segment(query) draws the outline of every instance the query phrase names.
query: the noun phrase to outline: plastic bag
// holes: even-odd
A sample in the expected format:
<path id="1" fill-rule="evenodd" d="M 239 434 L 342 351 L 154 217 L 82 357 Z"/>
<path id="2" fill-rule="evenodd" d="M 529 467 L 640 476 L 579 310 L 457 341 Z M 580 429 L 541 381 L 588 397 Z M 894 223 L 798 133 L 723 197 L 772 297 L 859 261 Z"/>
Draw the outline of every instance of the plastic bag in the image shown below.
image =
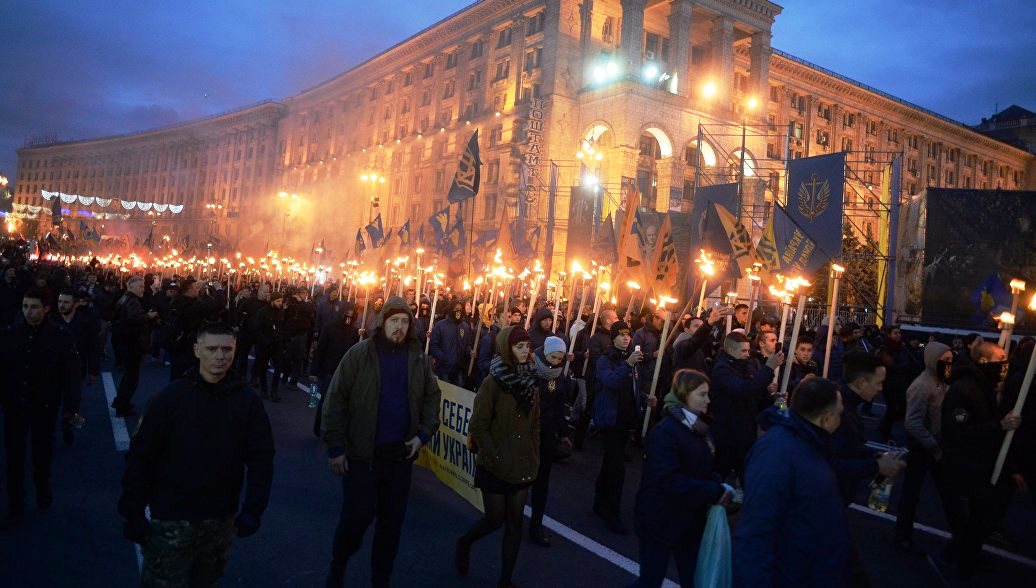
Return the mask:
<path id="1" fill-rule="evenodd" d="M 712 505 L 709 510 L 707 522 L 700 547 L 695 574 L 694 583 L 695 588 L 729 588 L 732 584 L 732 563 L 731 540 L 726 510 L 722 505 Z"/>

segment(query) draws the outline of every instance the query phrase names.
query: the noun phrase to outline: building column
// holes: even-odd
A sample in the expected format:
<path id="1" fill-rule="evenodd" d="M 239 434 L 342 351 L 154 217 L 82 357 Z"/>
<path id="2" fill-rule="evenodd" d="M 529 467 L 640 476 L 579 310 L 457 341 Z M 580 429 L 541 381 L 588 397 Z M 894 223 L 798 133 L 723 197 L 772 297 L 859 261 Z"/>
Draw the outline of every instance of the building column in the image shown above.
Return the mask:
<path id="1" fill-rule="evenodd" d="M 644 40 L 644 16 L 647 0 L 621 0 L 622 13 L 621 32 L 621 52 L 625 62 L 625 75 L 631 77 L 639 77 L 642 60 L 642 51 Z"/>
<path id="2" fill-rule="evenodd" d="M 717 90 L 715 102 L 727 110 L 731 109 L 732 101 L 732 89 L 734 77 L 734 62 L 733 47 L 734 35 L 733 20 L 725 16 L 719 16 L 713 20 L 711 35 L 711 54 L 712 72 Z"/>
<path id="3" fill-rule="evenodd" d="M 760 104 L 766 104 L 769 99 L 769 66 L 772 53 L 771 42 L 771 34 L 767 32 L 758 32 L 751 35 L 750 56 L 750 69 L 749 92 L 755 95 Z M 765 108 L 761 111 L 765 114 Z"/>
<path id="4" fill-rule="evenodd" d="M 670 86 L 671 90 L 682 95 L 688 95 L 690 54 L 691 49 L 690 36 L 692 8 L 690 0 L 670 0 L 669 28 L 670 44 L 670 61 L 669 68 L 675 79 Z"/>
<path id="5" fill-rule="evenodd" d="M 579 87 L 585 87 L 589 85 L 591 79 L 589 76 L 592 66 L 592 62 L 586 56 L 591 55 L 592 39 L 592 30 L 593 0 L 584 0 L 579 4 L 580 18 L 580 49 L 584 60 L 582 64 L 580 84 Z"/>

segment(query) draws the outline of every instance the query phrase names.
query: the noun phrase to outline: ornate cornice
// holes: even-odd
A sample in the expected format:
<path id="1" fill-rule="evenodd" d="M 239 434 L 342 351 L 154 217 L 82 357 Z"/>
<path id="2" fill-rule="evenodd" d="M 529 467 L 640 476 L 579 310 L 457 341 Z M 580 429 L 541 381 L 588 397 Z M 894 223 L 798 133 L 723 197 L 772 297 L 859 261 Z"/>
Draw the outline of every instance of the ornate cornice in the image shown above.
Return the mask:
<path id="1" fill-rule="evenodd" d="M 739 20 L 761 30 L 770 31 L 775 19 L 783 10 L 782 6 L 763 0 L 695 0 L 695 4 L 714 11 L 720 14 L 735 17 Z"/>

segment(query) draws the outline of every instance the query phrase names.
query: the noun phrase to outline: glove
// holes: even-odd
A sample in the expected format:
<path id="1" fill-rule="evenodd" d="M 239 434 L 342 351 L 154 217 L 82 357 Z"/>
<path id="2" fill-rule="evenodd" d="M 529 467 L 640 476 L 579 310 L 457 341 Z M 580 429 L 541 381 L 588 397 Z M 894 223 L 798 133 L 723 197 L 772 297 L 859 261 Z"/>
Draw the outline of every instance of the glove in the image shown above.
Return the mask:
<path id="1" fill-rule="evenodd" d="M 240 538 L 246 538 L 256 533 L 261 525 L 260 517 L 247 513 L 242 512 L 236 517 L 235 524 L 237 531 L 236 535 Z"/>
<path id="2" fill-rule="evenodd" d="M 123 531 L 123 536 L 127 539 L 133 542 L 141 545 L 145 544 L 151 535 L 151 528 L 150 521 L 144 517 L 135 517 L 124 522 Z"/>

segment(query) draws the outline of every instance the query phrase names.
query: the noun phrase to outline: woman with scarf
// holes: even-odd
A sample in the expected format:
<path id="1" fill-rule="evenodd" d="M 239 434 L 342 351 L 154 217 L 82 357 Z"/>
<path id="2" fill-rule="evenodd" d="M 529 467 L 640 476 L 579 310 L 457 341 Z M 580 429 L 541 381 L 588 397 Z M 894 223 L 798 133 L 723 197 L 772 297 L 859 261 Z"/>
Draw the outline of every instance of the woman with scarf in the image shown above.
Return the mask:
<path id="1" fill-rule="evenodd" d="M 455 564 L 460 575 L 467 576 L 470 565 L 470 549 L 474 542 L 504 526 L 501 574 L 498 587 L 514 587 L 511 580 L 521 542 L 524 505 L 539 468 L 540 452 L 540 410 L 536 369 L 531 357 L 530 336 L 521 326 L 511 326 L 501 330 L 497 338 L 498 355 L 491 361 L 490 374 L 482 383 L 477 392 L 469 425 L 470 442 L 477 453 L 475 483 L 482 491 L 485 516 L 474 524 L 456 543 Z"/>
<path id="2" fill-rule="evenodd" d="M 647 454 L 635 508 L 635 529 L 640 545 L 640 575 L 636 587 L 659 587 L 664 582 L 670 555 L 675 558 L 681 586 L 693 586 L 697 559 L 709 507 L 715 504 L 725 504 L 733 496 L 733 488 L 721 482 L 714 470 L 715 447 L 709 432 L 709 378 L 694 370 L 682 369 L 674 375 L 670 392 L 665 396 L 661 422 L 653 428 L 647 441 Z"/>
<path id="3" fill-rule="evenodd" d="M 543 347 L 536 349 L 533 354 L 538 383 L 540 414 L 540 460 L 538 473 L 531 491 L 531 505 L 532 513 L 529 525 L 529 535 L 532 542 L 544 547 L 550 547 L 550 538 L 542 526 L 549 488 L 549 478 L 559 442 L 567 450 L 572 450 L 571 433 L 567 417 L 568 407 L 566 400 L 573 393 L 574 381 L 571 373 L 563 373 L 567 350 L 564 342 L 560 337 L 550 336 L 545 339 Z"/>

